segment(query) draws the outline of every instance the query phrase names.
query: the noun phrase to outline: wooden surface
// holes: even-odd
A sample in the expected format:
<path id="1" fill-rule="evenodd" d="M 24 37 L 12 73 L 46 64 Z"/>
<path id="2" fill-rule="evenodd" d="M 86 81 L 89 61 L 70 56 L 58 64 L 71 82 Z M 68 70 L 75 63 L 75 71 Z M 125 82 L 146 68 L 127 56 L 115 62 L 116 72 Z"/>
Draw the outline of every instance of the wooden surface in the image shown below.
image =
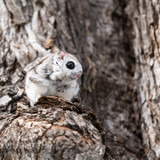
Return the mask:
<path id="1" fill-rule="evenodd" d="M 28 108 L 27 99 L 23 98 L 17 103 L 17 109 L 15 113 L 9 114 L 7 116 L 7 122 L 5 115 L 1 116 L 0 142 L 0 159 L 4 160 L 8 159 L 12 160 L 13 159 L 24 159 L 22 160 L 33 159 L 31 160 L 39 159 L 43 160 L 50 159 L 50 160 L 55 159 L 55 160 L 62 159 L 66 160 L 71 159 L 78 159 L 76 160 L 84 159 L 88 159 L 99 160 L 103 159 L 105 153 L 104 134 L 102 127 L 100 123 L 94 113 L 85 110 L 78 104 L 69 102 L 59 97 L 51 96 L 53 97 L 42 97 L 33 108 Z"/>
<path id="2" fill-rule="evenodd" d="M 80 81 L 81 87 L 81 91 L 79 95 L 80 103 L 89 110 L 93 109 L 103 122 L 103 128 L 105 132 L 106 145 L 107 149 L 106 159 L 147 159 L 146 157 L 153 159 L 158 159 L 160 154 L 159 149 L 159 69 L 159 2 L 155 0 L 139 0 L 135 1 L 121 0 L 81 0 L 77 1 L 73 0 L 37 0 L 31 1 L 23 0 L 0 0 L 0 102 L 0 124 L 2 130 L 16 118 L 17 107 L 17 103 L 21 98 L 25 96 L 24 92 L 25 66 L 37 58 L 47 54 L 53 51 L 55 45 L 59 48 L 71 53 L 75 55 L 83 65 L 84 73 Z M 20 106 L 23 107 L 23 102 Z"/>

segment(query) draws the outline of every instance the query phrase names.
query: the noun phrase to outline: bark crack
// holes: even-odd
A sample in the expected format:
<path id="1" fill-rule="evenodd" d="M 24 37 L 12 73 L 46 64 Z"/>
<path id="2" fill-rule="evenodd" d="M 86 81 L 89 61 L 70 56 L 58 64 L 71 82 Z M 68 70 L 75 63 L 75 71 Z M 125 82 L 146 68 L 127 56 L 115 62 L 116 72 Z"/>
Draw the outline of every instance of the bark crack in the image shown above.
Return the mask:
<path id="1" fill-rule="evenodd" d="M 11 119 L 6 121 L 6 125 L 5 123 L 4 125 L 0 130 L 0 136 L 2 136 L 2 135 L 5 130 L 5 128 L 6 130 L 8 126 L 15 120 L 20 117 L 20 114 L 15 114 L 17 115 L 13 115 Z"/>

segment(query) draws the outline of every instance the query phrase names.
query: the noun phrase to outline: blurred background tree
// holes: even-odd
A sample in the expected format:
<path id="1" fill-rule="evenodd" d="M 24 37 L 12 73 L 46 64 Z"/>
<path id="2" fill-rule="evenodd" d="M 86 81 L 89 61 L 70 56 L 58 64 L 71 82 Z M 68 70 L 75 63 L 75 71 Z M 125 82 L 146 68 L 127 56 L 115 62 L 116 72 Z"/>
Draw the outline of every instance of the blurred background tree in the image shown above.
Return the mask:
<path id="1" fill-rule="evenodd" d="M 155 159 L 160 157 L 159 149 L 159 118 L 160 114 L 158 104 L 160 99 L 157 99 L 159 92 L 159 9 L 159 2 L 155 0 L 140 0 L 134 1 L 122 0 L 81 0 L 77 1 L 73 0 L 35 0 L 31 1 L 23 0 L 0 0 L 0 33 L 1 39 L 0 46 L 0 53 L 1 57 L 0 62 L 1 69 L 0 70 L 0 108 L 2 113 L 16 111 L 14 97 L 17 93 L 19 89 L 24 89 L 24 80 L 25 76 L 24 67 L 29 63 L 53 50 L 55 45 L 62 49 L 74 54 L 79 59 L 82 64 L 84 69 L 84 73 L 81 80 L 81 89 L 80 93 L 81 103 L 93 109 L 101 119 L 104 126 L 107 150 L 108 154 L 113 158 L 118 159 L 145 159 L 146 157 Z"/>

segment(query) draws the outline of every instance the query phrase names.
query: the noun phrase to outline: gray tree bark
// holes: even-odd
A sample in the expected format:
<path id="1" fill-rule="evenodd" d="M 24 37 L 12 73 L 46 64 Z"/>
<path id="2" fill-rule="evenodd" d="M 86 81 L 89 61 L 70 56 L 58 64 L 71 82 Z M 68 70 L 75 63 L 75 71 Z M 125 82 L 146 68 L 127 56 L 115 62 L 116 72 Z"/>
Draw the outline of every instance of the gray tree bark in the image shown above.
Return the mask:
<path id="1" fill-rule="evenodd" d="M 29 109 L 26 104 L 22 100 L 17 103 L 17 111 L 14 115 L 8 114 L 6 118 L 4 113 L 3 121 L 1 118 L 1 122 L 3 127 L 0 131 L 1 136 L 0 139 L 0 159 L 4 160 L 13 159 L 19 160 L 21 159 L 26 160 L 30 159 L 34 160 L 38 159 L 44 160 L 48 159 L 53 160 L 58 160 L 62 159 L 66 160 L 71 159 L 79 160 L 83 159 L 102 160 L 105 152 L 105 147 L 103 139 L 103 134 L 100 124 L 97 120 L 96 116 L 91 112 L 83 111 L 78 104 L 74 104 L 61 98 L 57 97 L 42 97 L 35 106 Z"/>
<path id="2" fill-rule="evenodd" d="M 105 132 L 106 145 L 106 153 L 104 159 L 146 159 L 145 149 L 148 157 L 158 158 L 158 139 L 154 135 L 158 135 L 158 125 L 157 121 L 158 109 L 158 103 L 152 100 L 158 97 L 158 75 L 153 66 L 158 70 L 158 12 L 159 2 L 143 0 L 132 1 L 124 0 L 81 0 L 77 1 L 73 0 L 35 0 L 31 1 L 23 0 L 0 0 L 0 34 L 1 38 L 0 47 L 0 52 L 1 56 L 0 61 L 0 118 L 1 150 L 0 155 L 3 159 L 12 158 L 7 149 L 11 149 L 17 159 L 22 159 L 26 156 L 35 159 L 44 159 L 43 155 L 57 159 L 63 155 L 65 160 L 69 157 L 80 159 L 86 159 L 83 157 L 102 159 L 104 152 L 104 141 L 102 137 L 102 131 L 93 115 L 85 111 L 82 113 L 74 109 L 74 104 L 68 107 L 69 103 L 61 99 L 59 103 L 65 105 L 65 109 L 57 104 L 53 107 L 45 108 L 44 103 L 50 104 L 50 100 L 45 98 L 40 101 L 43 104 L 37 104 L 35 108 L 31 109 L 26 108 L 28 101 L 24 93 L 24 80 L 25 76 L 24 67 L 37 58 L 47 54 L 53 50 L 55 45 L 62 49 L 76 55 L 82 64 L 84 69 L 84 73 L 82 77 L 80 97 L 82 106 L 94 109 L 97 115 L 102 119 Z M 63 150 L 59 149 L 63 141 L 66 148 L 71 144 L 69 150 Z M 61 136 L 55 141 L 52 131 Z M 86 125 L 84 128 L 78 123 L 77 119 Z M 88 126 L 92 126 L 93 136 Z M 80 142 L 76 141 L 74 137 L 79 137 Z M 95 142 L 100 145 L 95 147 Z M 153 98 L 151 95 L 152 91 L 154 94 Z M 24 147 L 24 143 L 29 144 Z M 87 146 L 92 143 L 92 147 Z M 141 119 L 142 121 L 142 131 L 141 128 Z M 56 99 L 52 97 L 53 102 Z M 74 117 L 76 117 L 72 123 Z"/>
<path id="3" fill-rule="evenodd" d="M 159 47 L 160 43 L 159 38 L 159 33 L 160 29 L 159 22 L 159 18 L 160 2 L 152 0 L 148 1 L 149 0 L 138 0 L 129 5 L 134 8 L 128 8 L 128 13 L 132 14 L 133 19 L 132 20 L 134 29 L 134 33 L 135 37 L 133 40 L 133 44 L 134 52 L 136 56 L 136 62 L 135 81 L 137 81 L 137 87 L 139 90 L 139 105 L 141 109 L 142 117 L 142 123 L 141 127 L 142 127 L 143 140 L 145 147 L 146 154 L 148 159 L 160 159 L 160 145 L 159 136 L 160 132 L 159 131 L 160 109 L 159 105 L 160 100 L 159 96 L 160 92 L 159 85 L 160 87 L 160 66 L 159 59 L 160 61 L 159 54 L 160 52 Z"/>

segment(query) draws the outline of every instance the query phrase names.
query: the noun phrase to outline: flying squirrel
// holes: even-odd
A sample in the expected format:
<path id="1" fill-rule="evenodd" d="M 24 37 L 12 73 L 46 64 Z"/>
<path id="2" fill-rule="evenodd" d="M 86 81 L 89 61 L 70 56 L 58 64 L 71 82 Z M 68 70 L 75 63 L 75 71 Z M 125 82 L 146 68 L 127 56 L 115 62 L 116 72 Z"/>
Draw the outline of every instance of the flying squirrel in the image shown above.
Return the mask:
<path id="1" fill-rule="evenodd" d="M 79 85 L 77 81 L 81 76 L 83 71 L 82 66 L 75 56 L 71 54 L 64 51 L 58 50 L 57 50 L 53 53 L 51 53 L 37 59 L 26 67 L 25 70 L 27 72 L 25 82 L 25 90 L 26 94 L 30 100 L 30 103 L 32 107 L 38 100 L 41 96 L 46 96 L 57 95 L 62 97 L 67 100 L 70 100 L 78 94 L 79 89 Z"/>

